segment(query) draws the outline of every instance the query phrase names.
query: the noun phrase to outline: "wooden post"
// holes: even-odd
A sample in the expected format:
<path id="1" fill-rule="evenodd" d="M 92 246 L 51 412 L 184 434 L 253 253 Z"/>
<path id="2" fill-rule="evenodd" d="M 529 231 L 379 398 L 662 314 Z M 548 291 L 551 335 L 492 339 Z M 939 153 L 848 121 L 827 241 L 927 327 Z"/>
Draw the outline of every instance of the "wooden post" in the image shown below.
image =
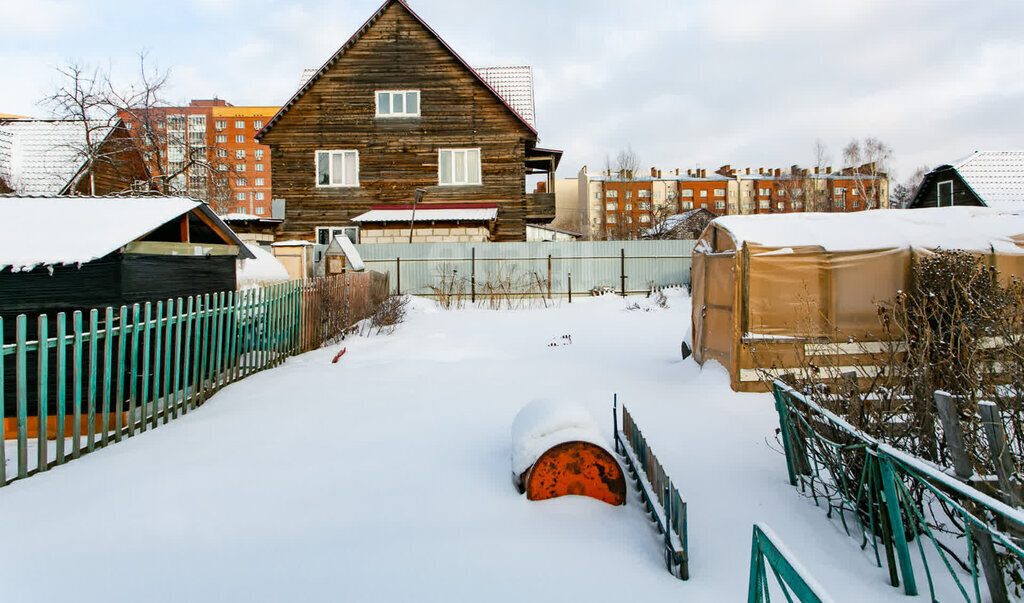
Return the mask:
<path id="1" fill-rule="evenodd" d="M 17 431 L 17 466 L 18 478 L 27 477 L 27 346 L 27 316 L 22 314 L 17 316 L 16 323 L 16 377 Z"/>
<path id="2" fill-rule="evenodd" d="M 620 248 L 620 282 L 621 294 L 624 298 L 626 295 L 626 288 L 625 281 L 626 283 L 625 266 L 625 253 L 624 248 Z"/>
<path id="3" fill-rule="evenodd" d="M 552 279 L 552 258 L 551 254 L 548 254 L 547 259 L 547 296 L 549 300 L 551 299 Z"/>
<path id="4" fill-rule="evenodd" d="M 934 399 L 943 428 L 946 446 L 952 458 L 956 476 L 966 483 L 974 473 L 973 464 L 964 444 L 959 420 L 952 395 L 938 389 L 934 394 Z M 1008 603 L 1009 600 L 1003 576 L 997 562 L 991 534 L 982 528 L 969 523 L 968 532 L 975 543 L 984 571 L 985 577 L 993 603 Z M 973 512 L 973 504 L 967 507 Z"/>
<path id="5" fill-rule="evenodd" d="M 991 455 L 999 481 L 999 486 L 1004 502 L 1011 506 L 1018 507 L 1024 506 L 1019 486 L 1011 481 L 1011 477 L 1016 471 L 1007 445 L 1004 424 L 1000 413 L 995 403 L 987 401 L 981 401 L 978 405 Z"/>
<path id="6" fill-rule="evenodd" d="M 41 472 L 47 470 L 48 452 L 47 432 L 48 414 L 48 394 L 47 390 L 48 380 L 48 327 L 47 316 L 44 314 L 37 317 L 37 421 L 38 428 L 37 437 L 37 470 Z"/>

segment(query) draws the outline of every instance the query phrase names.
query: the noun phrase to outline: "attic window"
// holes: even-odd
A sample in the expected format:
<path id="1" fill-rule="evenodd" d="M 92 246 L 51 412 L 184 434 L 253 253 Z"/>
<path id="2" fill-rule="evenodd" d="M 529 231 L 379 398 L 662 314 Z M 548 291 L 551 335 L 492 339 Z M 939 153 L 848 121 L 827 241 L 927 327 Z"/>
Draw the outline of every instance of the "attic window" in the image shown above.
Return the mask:
<path id="1" fill-rule="evenodd" d="M 948 181 L 937 182 L 937 207 L 948 206 L 953 206 L 953 180 Z"/>
<path id="2" fill-rule="evenodd" d="M 376 117 L 416 117 L 420 116 L 419 90 L 406 90 L 404 91 L 376 91 Z"/>

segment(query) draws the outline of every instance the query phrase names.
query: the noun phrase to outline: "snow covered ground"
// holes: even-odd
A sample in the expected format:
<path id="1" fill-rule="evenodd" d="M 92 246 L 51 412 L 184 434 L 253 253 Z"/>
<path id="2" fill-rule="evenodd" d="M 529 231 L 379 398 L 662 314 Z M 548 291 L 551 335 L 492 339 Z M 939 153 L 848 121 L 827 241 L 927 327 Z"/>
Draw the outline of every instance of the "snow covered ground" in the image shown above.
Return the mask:
<path id="1" fill-rule="evenodd" d="M 342 344 L 290 359 L 283 367 L 252 376 L 217 393 L 201 410 L 153 431 L 0 490 L 0 600 L 52 600 L 99 601 L 633 601 L 642 600 L 745 601 L 753 522 L 767 523 L 837 601 L 907 601 L 855 540 L 788 484 L 784 459 L 774 442 L 777 420 L 770 395 L 732 393 L 723 369 L 680 360 L 679 345 L 689 322 L 689 299 L 677 289 L 664 310 L 641 298 L 584 298 L 550 308 L 500 312 L 478 309 L 444 311 L 425 300 L 413 300 L 408 319 L 391 336 L 352 337 Z M 587 406 L 610 435 L 612 393 L 629 409 L 689 503 L 690 581 L 678 581 L 664 570 L 658 536 L 634 498 L 623 508 L 576 496 L 534 503 L 517 494 L 510 477 L 511 422 L 522 406 L 536 398 L 571 400 Z M 348 351 L 335 365 L 330 362 L 342 346 Z M 643 307 L 628 311 L 626 301 Z"/>

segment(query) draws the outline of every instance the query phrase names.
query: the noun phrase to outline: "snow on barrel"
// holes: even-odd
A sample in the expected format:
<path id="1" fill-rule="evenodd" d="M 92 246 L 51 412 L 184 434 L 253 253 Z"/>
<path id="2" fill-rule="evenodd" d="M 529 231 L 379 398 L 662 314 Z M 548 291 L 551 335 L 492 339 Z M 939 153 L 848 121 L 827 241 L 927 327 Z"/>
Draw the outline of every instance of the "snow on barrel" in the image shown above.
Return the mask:
<path id="1" fill-rule="evenodd" d="M 599 425 L 590 413 L 579 404 L 547 400 L 534 400 L 521 409 L 512 424 L 512 465 L 513 481 L 520 492 L 525 491 L 529 500 L 541 500 L 568 495 L 589 496 L 613 505 L 625 505 L 626 485 L 623 472 L 601 434 Z"/>

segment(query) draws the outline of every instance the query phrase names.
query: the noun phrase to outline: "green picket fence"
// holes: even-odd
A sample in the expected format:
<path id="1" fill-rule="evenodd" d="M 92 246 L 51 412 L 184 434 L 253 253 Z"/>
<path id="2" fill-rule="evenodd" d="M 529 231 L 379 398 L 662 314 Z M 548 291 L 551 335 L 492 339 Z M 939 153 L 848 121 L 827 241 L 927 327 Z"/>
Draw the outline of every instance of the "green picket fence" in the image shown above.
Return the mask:
<path id="1" fill-rule="evenodd" d="M 790 483 L 827 507 L 829 517 L 836 513 L 849 535 L 851 522 L 858 527 L 862 548 L 871 547 L 877 566 L 882 567 L 881 556 L 886 558 L 891 585 L 899 587 L 901 576 L 905 595 L 918 595 L 914 551 L 918 567 L 923 568 L 932 600 L 938 600 L 936 582 L 944 575 L 943 583 L 969 602 L 1018 600 L 1023 594 L 1021 580 L 1024 568 L 1024 512 L 973 488 L 924 460 L 872 438 L 779 380 L 773 386 Z M 982 596 L 981 579 L 985 579 L 989 597 Z M 941 563 L 936 574 L 935 560 Z"/>
<path id="2" fill-rule="evenodd" d="M 687 504 L 668 476 L 625 406 L 622 409 L 622 431 L 618 427 L 617 395 L 614 400 L 613 413 L 615 448 L 617 453 L 624 455 L 630 472 L 646 506 L 664 539 L 664 554 L 667 571 L 683 580 L 689 580 L 689 566 Z"/>
<path id="3" fill-rule="evenodd" d="M 789 603 L 793 603 L 794 598 L 802 603 L 832 603 L 832 599 L 818 583 L 804 569 L 776 535 L 764 524 L 755 524 L 753 528 L 751 561 L 748 590 L 748 603 L 770 603 L 771 599 L 767 569 L 771 569 L 779 588 Z"/>
<path id="4" fill-rule="evenodd" d="M 351 281 L 359 275 L 344 275 L 325 279 L 289 282 L 246 291 L 214 293 L 80 313 L 16 317 L 13 341 L 4 341 L 4 323 L 0 317 L 0 408 L 4 409 L 5 436 L 15 435 L 0 448 L 0 486 L 52 468 L 94 450 L 147 431 L 194 410 L 219 389 L 256 372 L 279 365 L 286 357 L 319 347 L 366 314 L 366 307 L 353 314 L 351 301 L 354 291 L 365 297 Z M 14 469 L 7 471 L 8 442 L 12 441 Z M 30 442 L 36 445 L 35 455 L 29 455 Z"/>

